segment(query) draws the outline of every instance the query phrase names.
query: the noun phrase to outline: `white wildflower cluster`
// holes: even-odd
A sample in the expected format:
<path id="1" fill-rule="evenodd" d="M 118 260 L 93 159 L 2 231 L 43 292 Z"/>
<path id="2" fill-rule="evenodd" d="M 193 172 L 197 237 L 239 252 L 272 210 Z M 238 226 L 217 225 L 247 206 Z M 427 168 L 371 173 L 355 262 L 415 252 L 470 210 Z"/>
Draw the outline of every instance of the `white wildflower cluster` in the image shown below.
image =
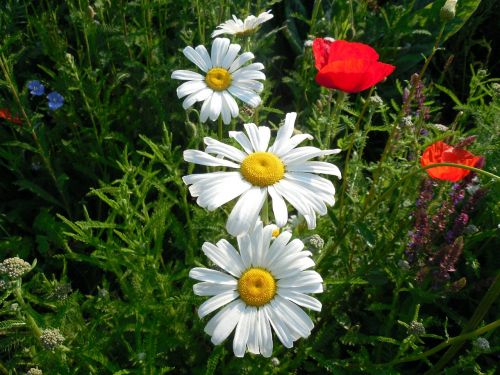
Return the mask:
<path id="1" fill-rule="evenodd" d="M 412 321 L 409 325 L 408 330 L 407 330 L 409 335 L 410 334 L 417 336 L 420 336 L 426 333 L 426 331 L 424 325 L 420 322 L 416 321 Z"/>
<path id="2" fill-rule="evenodd" d="M 18 257 L 9 258 L 4 260 L 0 265 L 0 275 L 4 275 L 11 280 L 14 280 L 20 278 L 25 274 L 31 269 L 31 265 L 22 259 Z"/>
<path id="3" fill-rule="evenodd" d="M 291 231 L 281 229 L 289 225 L 289 206 L 293 207 L 308 229 L 315 229 L 317 216 L 327 215 L 328 206 L 335 205 L 335 188 L 331 181 L 319 174 L 341 177 L 340 169 L 332 163 L 312 159 L 340 153 L 340 149 L 324 150 L 311 146 L 298 146 L 303 142 L 314 138 L 295 129 L 297 113 L 288 113 L 271 143 L 271 128 L 250 123 L 243 124 L 243 131 L 229 131 L 231 144 L 222 142 L 222 123 L 228 124 L 240 115 L 236 99 L 255 109 L 262 102 L 259 93 L 263 91 L 265 77 L 262 63 L 247 63 L 255 57 L 251 52 L 240 53 L 241 46 L 230 42 L 228 38 L 214 38 L 210 52 L 202 45 L 184 48 L 183 54 L 200 69 L 200 73 L 187 70 L 175 70 L 171 78 L 186 81 L 176 89 L 178 97 L 185 98 L 182 106 L 186 109 L 201 101 L 200 122 L 219 120 L 219 139 L 204 137 L 205 150 L 185 150 L 183 154 L 185 161 L 212 168 L 209 172 L 190 174 L 182 178 L 198 205 L 212 211 L 236 199 L 226 223 L 227 232 L 236 238 L 237 246 L 224 239 L 214 244 L 205 241 L 201 250 L 218 269 L 198 267 L 191 269 L 189 276 L 199 282 L 192 287 L 196 295 L 210 297 L 197 309 L 200 319 L 218 310 L 204 328 L 214 345 L 220 344 L 234 332 L 233 351 L 236 357 L 243 357 L 246 352 L 271 357 L 273 350 L 273 330 L 284 347 L 291 348 L 296 340 L 310 336 L 314 324 L 303 308 L 321 312 L 321 302 L 309 294 L 323 292 L 322 277 L 311 269 L 315 264 L 301 239 L 292 239 Z M 235 17 L 219 26 L 211 36 L 215 37 L 225 33 L 238 36 L 253 33 L 259 25 L 273 17 L 268 10 L 257 17 L 251 16 L 242 21 Z M 275 224 L 265 225 L 261 219 L 261 212 L 268 200 Z M 305 241 L 319 251 L 324 245 L 323 239 L 316 234 Z"/>
<path id="4" fill-rule="evenodd" d="M 27 371 L 26 375 L 43 375 L 42 369 L 41 371 L 39 368 L 31 368 Z"/>
<path id="5" fill-rule="evenodd" d="M 55 329 L 50 328 L 42 331 L 40 338 L 39 338 L 42 345 L 46 350 L 52 351 L 59 347 L 65 340 L 65 339 L 60 332 L 60 330 L 55 328 Z"/>
<path id="6" fill-rule="evenodd" d="M 475 348 L 480 351 L 485 352 L 489 351 L 490 349 L 490 345 L 488 340 L 482 337 L 478 337 L 473 343 L 474 348 Z"/>

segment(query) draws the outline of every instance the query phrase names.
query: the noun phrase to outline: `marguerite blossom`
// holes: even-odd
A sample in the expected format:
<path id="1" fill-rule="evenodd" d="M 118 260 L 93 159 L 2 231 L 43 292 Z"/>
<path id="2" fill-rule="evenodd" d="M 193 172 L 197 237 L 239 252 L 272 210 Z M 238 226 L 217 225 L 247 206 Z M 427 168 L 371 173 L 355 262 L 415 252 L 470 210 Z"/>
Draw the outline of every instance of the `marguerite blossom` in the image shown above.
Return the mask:
<path id="1" fill-rule="evenodd" d="M 215 30 L 211 35 L 212 38 L 224 34 L 229 34 L 238 36 L 242 36 L 250 34 L 256 31 L 259 25 L 273 18 L 273 14 L 270 14 L 271 10 L 267 10 L 269 11 L 263 12 L 256 17 L 253 15 L 248 16 L 244 21 L 240 20 L 234 14 L 232 20 L 228 20 L 223 23 L 216 28 L 219 30 Z"/>
<path id="2" fill-rule="evenodd" d="M 303 215 L 310 230 L 316 226 L 316 213 L 324 216 L 327 212 L 326 205 L 333 205 L 335 189 L 332 182 L 314 173 L 320 173 L 334 175 L 341 179 L 341 173 L 335 165 L 321 161 L 310 161 L 310 159 L 321 156 L 335 154 L 342 150 L 321 150 L 315 147 L 295 147 L 303 141 L 314 138 L 308 134 L 293 135 L 296 113 L 288 113 L 283 126 L 279 128 L 274 144 L 268 148 L 270 137 L 270 128 L 263 126 L 257 127 L 254 123 L 244 124 L 246 132 L 232 131 L 228 134 L 241 146 L 242 150 L 208 137 L 203 140 L 207 146 L 205 152 L 197 150 L 184 150 L 184 159 L 189 162 L 209 166 L 222 166 L 233 170 L 188 175 L 183 177 L 183 181 L 188 185 L 192 196 L 196 197 L 199 205 L 211 211 L 240 196 L 229 217 L 226 226 L 229 233 L 235 236 L 248 232 L 257 219 L 268 195 L 270 195 L 276 224 L 281 227 L 287 223 L 288 215 L 286 200 Z"/>
<path id="3" fill-rule="evenodd" d="M 203 101 L 200 116 L 201 123 L 210 118 L 213 122 L 221 115 L 225 124 L 229 124 L 232 117 L 237 117 L 239 113 L 239 108 L 233 96 L 252 107 L 257 107 L 262 101 L 258 94 L 263 90 L 263 84 L 256 80 L 265 80 L 265 75 L 261 71 L 265 67 L 260 63 L 245 64 L 254 57 L 253 53 L 246 52 L 238 56 L 241 46 L 237 44 L 231 44 L 228 38 L 216 38 L 213 42 L 210 56 L 205 46 L 200 45 L 195 48 L 188 46 L 183 51 L 184 55 L 200 69 L 204 72 L 201 74 L 187 70 L 175 70 L 170 78 L 187 81 L 177 88 L 177 94 L 179 98 L 186 97 L 183 103 L 183 108 L 187 109 L 197 102 Z"/>
<path id="4" fill-rule="evenodd" d="M 223 307 L 206 325 L 205 332 L 211 336 L 212 344 L 219 345 L 235 330 L 233 349 L 235 356 L 243 357 L 246 351 L 268 357 L 272 356 L 273 344 L 271 326 L 285 347 L 290 348 L 297 339 L 309 336 L 314 325 L 311 319 L 299 306 L 321 312 L 321 302 L 305 293 L 322 293 L 322 277 L 316 272 L 308 269 L 314 266 L 310 251 L 303 251 L 304 245 L 298 238 L 291 241 L 291 232 L 284 231 L 271 241 L 274 225 L 263 226 L 260 221 L 255 224 L 252 232 L 238 237 L 239 252 L 224 238 L 215 245 L 206 241 L 201 248 L 209 259 L 223 270 L 221 271 L 198 267 L 191 269 L 189 274 L 191 278 L 201 281 L 193 286 L 194 294 L 201 296 L 213 296 L 202 304 L 197 311 L 201 319 L 216 310 Z"/>

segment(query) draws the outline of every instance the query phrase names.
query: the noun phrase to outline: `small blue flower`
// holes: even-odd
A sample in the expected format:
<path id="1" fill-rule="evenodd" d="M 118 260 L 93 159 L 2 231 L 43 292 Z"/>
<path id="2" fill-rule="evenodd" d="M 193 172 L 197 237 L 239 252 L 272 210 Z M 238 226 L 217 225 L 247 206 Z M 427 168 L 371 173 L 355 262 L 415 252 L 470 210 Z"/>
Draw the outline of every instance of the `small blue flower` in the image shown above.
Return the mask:
<path id="1" fill-rule="evenodd" d="M 47 96 L 49 109 L 54 110 L 56 110 L 61 107 L 64 103 L 64 97 L 60 94 L 55 91 L 50 93 Z"/>
<path id="2" fill-rule="evenodd" d="M 37 80 L 32 80 L 34 81 L 29 81 L 27 84 L 28 89 L 29 89 L 31 94 L 36 96 L 40 96 L 44 94 L 45 90 L 45 88 L 44 86 L 41 82 Z"/>

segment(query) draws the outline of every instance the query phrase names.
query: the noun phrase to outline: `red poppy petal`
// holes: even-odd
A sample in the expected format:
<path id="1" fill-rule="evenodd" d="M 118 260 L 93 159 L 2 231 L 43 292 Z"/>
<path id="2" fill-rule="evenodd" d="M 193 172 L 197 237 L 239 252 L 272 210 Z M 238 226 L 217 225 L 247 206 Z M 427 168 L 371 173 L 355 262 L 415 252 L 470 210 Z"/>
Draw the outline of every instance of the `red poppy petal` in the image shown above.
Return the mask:
<path id="1" fill-rule="evenodd" d="M 313 41 L 313 45 L 312 47 L 313 53 L 315 60 L 315 65 L 318 70 L 322 68 L 327 64 L 331 42 L 326 40 L 322 38 L 317 38 Z"/>
<path id="2" fill-rule="evenodd" d="M 356 93 L 371 87 L 386 77 L 394 71 L 395 67 L 391 65 L 369 60 L 359 59 L 352 59 L 350 60 L 337 61 L 330 63 L 318 72 L 316 79 L 317 83 L 325 87 L 337 89 L 349 93 Z"/>
<path id="3" fill-rule="evenodd" d="M 377 61 L 379 57 L 378 53 L 374 49 L 368 45 L 361 43 L 353 42 L 349 42 L 342 40 L 335 40 L 329 47 L 329 56 L 328 63 L 340 60 L 361 59 Z"/>
<path id="4" fill-rule="evenodd" d="M 474 167 L 481 158 L 480 156 L 476 156 L 466 150 L 455 148 L 441 141 L 438 141 L 426 148 L 421 158 L 421 165 L 424 166 L 437 163 L 453 163 Z M 455 182 L 459 181 L 469 174 L 470 170 L 454 167 L 441 166 L 428 169 L 425 171 L 433 178 Z"/>
<path id="5" fill-rule="evenodd" d="M 391 74 L 392 74 L 395 69 L 395 66 L 377 61 L 373 61 L 371 65 L 367 72 L 367 74 L 364 78 L 363 85 L 361 85 L 359 92 L 372 87 L 384 79 Z"/>

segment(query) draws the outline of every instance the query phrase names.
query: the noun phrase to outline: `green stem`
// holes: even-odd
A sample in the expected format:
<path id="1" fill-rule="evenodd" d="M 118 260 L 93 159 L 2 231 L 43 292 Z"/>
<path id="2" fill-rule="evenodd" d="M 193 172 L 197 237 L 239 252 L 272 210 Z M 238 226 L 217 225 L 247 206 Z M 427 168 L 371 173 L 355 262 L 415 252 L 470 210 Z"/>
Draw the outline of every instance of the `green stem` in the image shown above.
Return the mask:
<path id="1" fill-rule="evenodd" d="M 448 166 L 471 170 L 479 174 L 487 176 L 496 180 L 500 180 L 500 177 L 492 173 L 477 168 L 459 164 L 451 163 L 435 163 L 418 169 L 404 176 L 398 181 L 389 187 L 381 194 L 377 200 L 368 207 L 364 207 L 358 219 L 353 222 L 352 225 L 343 227 L 341 232 L 337 236 L 331 247 L 324 249 L 316 260 L 316 264 L 319 270 L 319 266 L 325 258 L 339 246 L 343 239 L 349 232 L 352 227 L 364 220 L 366 220 L 367 214 L 373 210 L 388 197 L 392 194 L 393 190 L 402 185 L 402 183 L 428 169 L 441 166 Z"/>
<path id="2" fill-rule="evenodd" d="M 344 217 L 344 199 L 347 186 L 348 177 L 348 172 L 349 162 L 352 150 L 357 138 L 357 134 L 359 130 L 361 122 L 368 108 L 369 104 L 369 99 L 374 91 L 374 87 L 373 85 L 369 92 L 364 104 L 361 112 L 355 124 L 352 139 L 349 143 L 347 151 L 344 165 L 344 169 L 342 172 L 342 183 L 341 190 L 339 196 L 339 218 L 340 223 L 339 227 L 343 227 Z"/>
<path id="3" fill-rule="evenodd" d="M 32 310 L 30 306 L 25 302 L 21 292 L 21 290 L 20 286 L 17 286 L 14 290 L 14 294 L 16 298 L 17 301 L 25 313 L 26 315 L 26 319 L 29 325 L 36 337 L 40 337 L 40 336 L 42 332 L 33 318 L 30 313 L 31 309 Z"/>
<path id="4" fill-rule="evenodd" d="M 218 138 L 222 143 L 223 137 L 223 127 L 222 116 L 219 116 L 218 121 Z"/>
<path id="5" fill-rule="evenodd" d="M 341 110 L 346 97 L 347 96 L 345 92 L 339 90 L 337 94 L 337 98 L 335 104 L 335 105 L 332 122 L 328 127 L 327 125 L 325 141 L 326 145 L 326 149 L 329 149 L 331 140 L 331 136 L 332 130 L 333 128 L 337 129 L 339 122 Z"/>
<path id="6" fill-rule="evenodd" d="M 451 338 L 439 344 L 433 348 L 422 353 L 417 355 L 411 355 L 392 362 L 389 364 L 391 365 L 408 362 L 417 361 L 427 357 L 434 354 L 451 345 L 458 345 L 462 346 L 465 341 L 472 339 L 485 333 L 500 327 L 500 320 L 497 320 L 489 324 L 473 331 Z M 439 369 L 432 368 L 428 373 L 436 373 Z"/>
<path id="7" fill-rule="evenodd" d="M 264 224 L 264 225 L 268 225 L 270 223 L 269 218 L 269 202 L 267 196 L 263 206 L 262 213 L 262 220 Z"/>
<path id="8" fill-rule="evenodd" d="M 313 35 L 314 35 L 314 32 L 317 22 L 318 15 L 321 4 L 321 0 L 315 0 L 313 7 L 313 9 L 311 19 L 311 28 L 309 33 Z"/>
<path id="9" fill-rule="evenodd" d="M 474 331 L 472 331 L 482 320 L 494 302 L 496 301 L 500 294 L 500 275 L 497 275 L 491 286 L 483 297 L 471 318 L 464 328 L 461 335 L 458 337 L 475 337 L 500 326 L 500 319 L 488 325 Z M 434 367 L 427 372 L 427 374 L 435 374 L 439 373 L 461 348 L 463 345 L 463 340 L 452 343 L 452 346 L 447 350 Z"/>
<path id="10" fill-rule="evenodd" d="M 375 192 L 375 188 L 377 184 L 379 178 L 381 174 L 382 168 L 387 157 L 390 149 L 392 145 L 392 141 L 395 137 L 398 130 L 398 125 L 403 117 L 405 108 L 405 105 L 403 105 L 397 115 L 395 121 L 392 126 L 392 130 L 386 143 L 379 162 L 377 168 L 374 172 L 373 177 L 373 181 L 369 192 L 365 201 L 364 206 L 366 207 L 368 203 L 371 199 Z M 445 27 L 444 23 L 441 28 L 437 37 L 431 53 L 429 57 L 425 59 L 425 63 L 419 73 L 419 80 L 422 80 L 430 62 L 434 56 L 438 49 Z M 413 84 L 411 88 L 408 96 L 407 103 L 410 104 L 415 94 L 416 90 L 417 84 Z"/>
<path id="11" fill-rule="evenodd" d="M 70 218 L 72 217 L 69 205 L 63 192 L 59 185 L 49 157 L 46 153 L 35 131 L 34 127 L 23 106 L 19 96 L 18 90 L 11 77 L 12 73 L 10 69 L 6 58 L 2 53 L 0 56 L 0 67 L 17 104 L 21 111 L 24 119 L 25 120 L 32 137 L 37 147 L 37 151 L 49 173 L 58 192 L 62 199 L 64 207 Z"/>

